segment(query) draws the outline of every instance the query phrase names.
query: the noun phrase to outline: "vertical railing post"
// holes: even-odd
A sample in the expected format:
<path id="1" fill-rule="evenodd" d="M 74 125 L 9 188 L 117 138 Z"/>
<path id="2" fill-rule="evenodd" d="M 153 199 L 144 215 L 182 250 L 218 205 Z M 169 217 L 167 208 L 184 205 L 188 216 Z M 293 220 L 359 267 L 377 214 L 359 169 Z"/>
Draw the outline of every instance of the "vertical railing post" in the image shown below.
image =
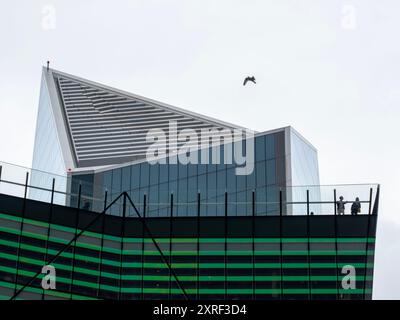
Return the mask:
<path id="1" fill-rule="evenodd" d="M 228 248 L 227 244 L 228 238 L 227 240 L 228 234 L 228 224 L 227 226 L 228 220 L 228 195 L 227 191 L 225 191 L 224 202 L 224 235 L 225 239 L 224 244 L 224 299 L 226 302 L 227 298 L 228 287 L 227 282 L 227 269 L 228 271 L 227 265 L 228 253 L 227 255 Z"/>
<path id="2" fill-rule="evenodd" d="M 141 286 L 141 299 L 143 300 L 145 299 L 144 286 L 144 273 L 145 253 L 145 235 L 146 237 L 145 230 L 147 201 L 147 197 L 145 193 L 143 196 L 143 219 L 144 223 L 142 225 L 142 252 L 141 263 L 142 261 L 141 268 L 141 275 L 142 279 Z"/>
<path id="3" fill-rule="evenodd" d="M 48 259 L 49 240 L 50 236 L 51 225 L 52 221 L 53 209 L 54 198 L 55 182 L 55 178 L 52 179 L 51 197 L 50 204 L 50 208 L 48 218 L 48 223 L 47 232 L 46 236 L 47 236 L 45 244 L 45 248 L 44 263 L 46 263 Z M 42 300 L 45 300 L 45 290 L 43 290 L 42 296 Z"/>
<path id="4" fill-rule="evenodd" d="M 336 206 L 337 202 L 337 198 L 336 189 L 334 189 L 334 214 L 336 217 L 337 213 L 337 204 Z"/>
<path id="5" fill-rule="evenodd" d="M 280 206 L 279 219 L 279 232 L 280 242 L 279 240 L 280 248 L 280 300 L 284 299 L 283 298 L 284 291 L 283 290 L 283 243 L 282 239 L 283 235 L 282 218 L 283 214 L 282 191 L 282 189 L 280 189 L 279 194 L 279 202 Z"/>
<path id="6" fill-rule="evenodd" d="M 308 271 L 308 297 L 310 301 L 312 296 L 311 279 L 311 268 L 310 245 L 310 206 L 309 195 L 309 191 L 308 189 L 306 194 L 307 200 L 307 251 Z"/>
<path id="7" fill-rule="evenodd" d="M 368 253 L 369 247 L 370 226 L 370 224 L 371 216 L 369 212 L 368 217 L 368 221 L 367 225 L 366 238 L 365 255 L 364 274 L 363 296 L 363 299 L 366 300 L 367 279 L 368 271 L 368 265 L 369 257 Z"/>
<path id="8" fill-rule="evenodd" d="M 76 212 L 75 225 L 74 240 L 72 244 L 72 265 L 71 276 L 71 280 L 69 288 L 69 293 L 71 294 L 71 298 L 69 299 L 72 299 L 73 291 L 73 287 L 75 276 L 76 253 L 77 241 L 77 237 L 79 226 L 80 212 L 81 192 L 82 187 L 81 183 L 79 183 L 78 196 L 78 204 Z"/>
<path id="9" fill-rule="evenodd" d="M 54 200 L 55 184 L 55 178 L 53 178 L 52 183 L 51 199 L 51 203 L 53 206 Z"/>
<path id="10" fill-rule="evenodd" d="M 109 191 L 105 190 L 104 201 L 104 206 L 103 211 L 105 211 L 107 207 L 107 204 L 108 192 Z"/>
<path id="11" fill-rule="evenodd" d="M 338 300 L 340 296 L 339 293 L 339 285 L 338 283 L 339 279 L 338 260 L 338 241 L 337 236 L 338 238 L 337 229 L 337 196 L 336 189 L 334 189 L 334 227 L 335 247 L 335 257 L 336 277 L 336 282 L 335 280 L 336 286 L 336 299 Z"/>
<path id="12" fill-rule="evenodd" d="M 255 300 L 256 295 L 255 292 L 256 287 L 255 278 L 255 238 L 254 240 L 255 234 L 255 217 L 256 213 L 255 206 L 255 192 L 253 189 L 252 196 L 252 243 L 252 300 Z"/>
<path id="13" fill-rule="evenodd" d="M 26 172 L 25 188 L 24 193 L 24 199 L 28 198 L 27 197 L 28 188 L 29 178 L 29 172 Z"/>
<path id="14" fill-rule="evenodd" d="M 367 288 L 368 265 L 369 259 L 368 250 L 369 252 L 369 244 L 370 230 L 371 218 L 372 202 L 372 198 L 373 190 L 371 187 L 370 190 L 369 202 L 368 217 L 367 227 L 366 238 L 365 257 L 364 274 L 364 278 L 363 295 L 363 299 L 366 300 L 367 294 L 366 292 Z"/>
<path id="15" fill-rule="evenodd" d="M 372 209 L 372 213 L 373 215 L 377 215 L 378 213 L 379 202 L 380 194 L 380 186 L 378 183 L 377 188 L 375 198 L 374 204 Z"/>
<path id="16" fill-rule="evenodd" d="M 196 291 L 196 299 L 199 300 L 200 298 L 200 215 L 201 211 L 200 207 L 201 203 L 201 196 L 200 192 L 198 192 L 197 197 L 197 271 L 196 276 L 197 274 Z"/>
<path id="17" fill-rule="evenodd" d="M 82 186 L 80 182 L 78 192 L 78 197 L 77 208 L 80 209 L 81 199 L 81 194 Z"/>
<path id="18" fill-rule="evenodd" d="M 27 185 L 28 187 L 29 172 L 26 172 L 25 191 L 24 199 L 23 204 L 21 220 L 18 237 L 18 243 L 16 257 L 15 273 L 15 277 L 14 296 L 18 291 L 19 277 L 19 273 L 20 265 L 19 267 L 20 262 L 22 235 L 24 228 L 25 219 L 26 207 Z"/>
<path id="19" fill-rule="evenodd" d="M 105 221 L 107 206 L 107 190 L 105 191 L 104 210 L 103 208 L 104 214 L 102 215 L 101 222 L 101 230 L 100 249 L 100 254 L 99 261 L 100 259 L 99 267 L 99 271 L 97 291 L 97 296 L 100 297 L 101 291 L 102 278 L 103 266 L 103 255 L 104 241 L 105 225 L 106 221 Z"/>
<path id="20" fill-rule="evenodd" d="M 0 167 L 0 183 L 1 185 L 2 177 L 2 170 L 3 166 L 1 164 Z M 1 188 L 0 190 L 1 192 Z"/>
<path id="21" fill-rule="evenodd" d="M 371 215 L 372 205 L 372 200 L 373 190 L 374 189 L 370 188 L 369 201 L 368 215 Z"/>
<path id="22" fill-rule="evenodd" d="M 119 279 L 119 285 L 118 300 L 122 300 L 122 289 L 123 285 L 122 284 L 123 264 L 124 258 L 123 260 L 124 250 L 124 245 L 125 227 L 126 219 L 125 221 L 126 215 L 126 201 L 127 197 L 126 196 L 126 192 L 123 193 L 122 221 L 120 235 L 121 240 L 120 249 L 120 258 Z"/>
<path id="23" fill-rule="evenodd" d="M 254 218 L 256 209 L 255 196 L 255 192 L 253 189 L 252 194 L 252 215 Z"/>
<path id="24" fill-rule="evenodd" d="M 174 200 L 173 193 L 171 193 L 170 204 L 170 208 L 169 227 L 169 265 L 172 266 L 172 248 L 173 228 L 173 204 Z M 172 296 L 172 273 L 170 268 L 169 271 L 169 283 L 168 300 L 171 300 Z M 179 213 L 179 209 L 178 207 L 178 211 Z"/>
<path id="25" fill-rule="evenodd" d="M 104 205 L 103 209 L 104 213 L 101 219 L 101 229 L 100 250 L 100 254 L 99 261 L 100 259 L 99 267 L 98 271 L 99 271 L 97 291 L 97 296 L 100 297 L 101 291 L 102 278 L 103 266 L 102 268 L 103 262 L 103 255 L 104 241 L 105 223 L 105 219 L 107 207 L 108 194 L 108 190 L 106 188 L 104 195 Z"/>

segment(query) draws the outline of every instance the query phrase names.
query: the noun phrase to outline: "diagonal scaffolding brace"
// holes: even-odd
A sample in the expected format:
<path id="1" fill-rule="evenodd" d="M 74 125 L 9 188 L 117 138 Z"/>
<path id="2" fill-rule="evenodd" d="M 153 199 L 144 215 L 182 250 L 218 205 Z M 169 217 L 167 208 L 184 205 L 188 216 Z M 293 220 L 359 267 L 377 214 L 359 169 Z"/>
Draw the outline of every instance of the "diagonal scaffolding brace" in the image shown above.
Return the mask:
<path id="1" fill-rule="evenodd" d="M 124 193 L 126 197 L 129 201 L 131 205 L 134 209 L 137 215 L 145 229 L 146 233 L 151 237 L 153 243 L 161 255 L 163 262 L 167 265 L 169 270 L 173 276 L 178 286 L 181 290 L 186 300 L 190 300 L 184 288 L 178 278 L 175 272 L 166 258 L 162 252 L 161 248 L 160 248 L 151 232 L 146 223 L 145 218 L 142 217 L 128 194 L 129 193 L 124 192 Z"/>
<path id="2" fill-rule="evenodd" d="M 137 215 L 144 227 L 149 236 L 151 237 L 152 241 L 159 252 L 164 263 L 166 264 L 183 294 L 186 300 L 190 300 L 185 290 L 179 280 L 176 274 L 167 260 L 164 255 L 161 249 L 150 231 L 144 218 L 140 214 L 130 197 L 125 191 L 116 198 L 100 213 L 90 222 L 78 233 L 52 258 L 45 265 L 50 265 L 64 252 L 71 247 L 74 242 L 86 231 L 98 221 L 102 217 L 106 214 L 106 211 L 122 197 L 124 198 L 124 202 L 126 205 L 126 199 L 128 199 L 131 205 L 134 209 Z M 30 286 L 33 282 L 42 272 L 40 270 L 16 292 L 9 300 L 15 300 L 21 293 L 26 287 Z"/>

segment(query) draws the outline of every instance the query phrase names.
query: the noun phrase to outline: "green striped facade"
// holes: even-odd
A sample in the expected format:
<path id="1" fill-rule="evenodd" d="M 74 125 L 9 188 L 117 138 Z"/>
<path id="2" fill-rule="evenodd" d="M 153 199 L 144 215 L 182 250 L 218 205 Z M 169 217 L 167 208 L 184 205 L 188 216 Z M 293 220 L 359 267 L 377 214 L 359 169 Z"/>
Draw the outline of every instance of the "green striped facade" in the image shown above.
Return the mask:
<path id="1" fill-rule="evenodd" d="M 372 295 L 372 283 L 375 240 L 374 231 L 364 235 L 342 222 L 342 232 L 337 232 L 337 237 L 308 235 L 300 236 L 301 232 L 286 230 L 286 234 L 281 237 L 262 232 L 238 235 L 233 232 L 224 236 L 215 236 L 220 230 L 215 231 L 212 220 L 206 233 L 196 232 L 191 237 L 177 227 L 170 228 L 168 237 L 156 228 L 159 218 L 149 218 L 155 234 L 153 239 L 139 227 L 138 219 L 134 222 L 139 230 L 125 229 L 120 236 L 105 227 L 106 219 L 82 234 L 52 265 L 56 270 L 56 290 L 43 290 L 41 284 L 42 274 L 18 295 L 19 299 L 184 299 L 184 293 L 153 242 L 157 243 L 164 257 L 171 266 L 188 298 L 193 299 L 370 299 Z M 23 209 L 24 213 L 11 213 L 10 206 L 0 213 L 0 299 L 8 299 L 25 284 L 81 230 L 78 222 L 77 227 L 44 219 L 39 207 L 33 207 L 31 212 L 26 204 Z M 342 268 L 349 265 L 355 268 L 355 289 L 347 289 L 343 287 L 344 274 Z M 66 214 L 71 208 L 64 208 L 62 214 Z M 365 225 L 365 221 L 360 219 L 360 225 Z M 324 225 L 324 218 L 317 225 Z M 58 210 L 54 206 L 52 215 Z M 109 219 L 123 219 L 117 216 Z M 268 217 L 262 223 L 268 224 Z M 125 222 L 124 228 L 130 223 Z"/>

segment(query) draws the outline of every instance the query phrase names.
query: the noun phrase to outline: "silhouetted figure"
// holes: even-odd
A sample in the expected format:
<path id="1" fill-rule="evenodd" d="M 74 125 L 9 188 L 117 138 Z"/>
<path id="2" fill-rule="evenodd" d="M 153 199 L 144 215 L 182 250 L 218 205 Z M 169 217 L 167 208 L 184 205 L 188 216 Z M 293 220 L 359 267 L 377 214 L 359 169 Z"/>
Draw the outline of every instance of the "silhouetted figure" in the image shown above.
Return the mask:
<path id="1" fill-rule="evenodd" d="M 85 210 L 89 211 L 90 209 L 90 202 L 89 201 L 85 201 L 83 206 L 83 210 Z"/>
<path id="2" fill-rule="evenodd" d="M 358 197 L 357 196 L 351 207 L 351 214 L 354 215 L 358 215 L 356 214 L 360 213 L 361 209 L 361 205 L 360 201 Z"/>
<path id="3" fill-rule="evenodd" d="M 340 200 L 336 202 L 337 206 L 337 212 L 340 216 L 341 214 L 344 215 L 345 213 L 345 204 L 348 202 L 343 201 L 343 196 L 340 196 L 339 199 Z"/>
<path id="4" fill-rule="evenodd" d="M 49 71 L 50 61 L 47 61 L 47 71 Z"/>
<path id="5" fill-rule="evenodd" d="M 254 76 L 250 77 L 246 77 L 243 84 L 244 87 L 247 83 L 248 82 L 250 81 L 254 83 L 255 84 L 256 84 L 256 80 Z"/>

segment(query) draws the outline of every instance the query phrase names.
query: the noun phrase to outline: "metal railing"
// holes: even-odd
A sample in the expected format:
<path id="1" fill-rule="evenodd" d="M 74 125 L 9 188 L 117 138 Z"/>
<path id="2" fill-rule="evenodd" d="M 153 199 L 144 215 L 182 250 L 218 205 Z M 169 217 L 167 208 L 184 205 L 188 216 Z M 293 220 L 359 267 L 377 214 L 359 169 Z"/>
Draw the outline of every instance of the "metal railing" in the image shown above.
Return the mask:
<path id="1" fill-rule="evenodd" d="M 230 194 L 226 191 L 216 191 L 215 197 L 210 197 L 202 200 L 202 193 L 196 192 L 194 201 L 179 202 L 179 191 L 175 196 L 172 192 L 166 202 L 148 202 L 148 195 L 144 194 L 140 203 L 133 200 L 130 194 L 125 191 L 115 196 L 109 196 L 109 190 L 104 190 L 104 199 L 96 199 L 88 197 L 86 200 L 90 201 L 99 200 L 103 206 L 99 213 L 56 254 L 47 264 L 54 262 L 65 251 L 88 229 L 102 217 L 106 214 L 115 214 L 110 210 L 121 202 L 121 218 L 134 217 L 140 219 L 143 227 L 152 240 L 164 263 L 168 268 L 173 280 L 181 290 L 184 297 L 190 299 L 185 290 L 181 284 L 168 258 L 156 241 L 147 223 L 147 218 L 151 217 L 151 210 L 160 210 L 160 205 L 165 206 L 169 212 L 165 216 L 171 218 L 179 215 L 179 209 L 183 207 L 186 212 L 189 207 L 195 209 L 195 215 L 199 219 L 204 208 L 204 214 L 210 216 L 210 209 L 222 207 L 222 215 L 226 218 L 230 215 L 230 209 L 243 205 L 246 215 L 252 216 L 252 230 L 254 236 L 255 215 L 257 217 L 257 207 L 263 205 L 272 206 L 273 210 L 271 214 L 279 216 L 279 238 L 282 239 L 282 228 L 283 214 L 296 214 L 307 215 L 307 234 L 310 238 L 309 230 L 310 216 L 318 214 L 330 214 L 337 215 L 337 201 L 339 196 L 343 196 L 346 200 L 359 197 L 364 210 L 360 213 L 370 215 L 378 213 L 379 196 L 380 190 L 379 185 L 370 185 L 360 184 L 358 185 L 314 186 L 288 187 L 282 188 L 271 186 L 275 199 L 271 201 L 257 201 L 257 195 L 263 195 L 263 190 L 246 190 L 246 201 L 233 201 L 229 199 L 235 196 L 237 200 L 243 191 L 234 192 Z M 32 171 L 25 171 L 15 182 L 10 175 L 5 175 L 4 165 L 0 165 L 0 193 L 9 194 L 27 199 L 31 190 L 37 190 L 49 192 L 49 203 L 54 204 L 54 199 L 60 194 L 65 197 L 66 202 L 73 197 L 77 197 L 77 207 L 83 209 L 85 204 L 82 189 L 88 185 L 79 184 L 77 193 L 69 193 L 65 190 L 57 190 L 57 176 L 52 176 L 50 188 L 34 184 L 31 179 Z M 20 287 L 10 299 L 14 299 L 40 275 L 39 271 Z M 370 233 L 370 217 L 368 217 L 368 224 L 366 236 Z M 225 224 L 225 240 L 228 234 L 226 219 Z M 335 240 L 337 237 L 337 223 L 335 218 Z M 281 239 L 280 246 L 281 262 L 283 249 Z M 366 243 L 364 252 L 368 253 L 368 241 Z M 364 299 L 366 295 L 366 284 L 364 280 Z M 338 250 L 337 242 L 335 242 L 336 258 Z M 227 248 L 225 241 L 225 264 Z M 367 253 L 365 259 L 365 266 L 368 261 Z M 348 200 L 348 206 L 355 201 Z M 225 270 L 225 290 L 227 281 Z M 367 268 L 365 268 L 364 278 L 367 274 Z M 281 278 L 283 273 L 281 263 Z M 260 215 L 264 215 L 262 209 Z M 120 293 L 117 299 L 121 299 Z"/>
<path id="2" fill-rule="evenodd" d="M 146 192 L 142 189 L 124 190 L 113 190 L 102 185 L 96 185 L 87 181 L 76 179 L 71 176 L 62 176 L 14 165 L 8 163 L 0 162 L 0 193 L 34 200 L 98 212 L 102 212 L 112 198 L 124 192 L 129 194 L 141 210 L 145 204 L 143 198 L 147 196 L 146 209 L 148 217 L 168 217 L 172 208 L 175 216 L 196 216 L 200 198 L 201 210 L 201 215 L 208 216 L 223 216 L 226 205 L 230 216 L 252 216 L 254 211 L 255 216 L 272 215 L 330 215 L 337 214 L 337 204 L 339 197 L 343 196 L 345 203 L 345 214 L 351 214 L 351 207 L 357 197 L 362 209 L 356 214 L 378 214 L 379 184 L 354 184 L 282 187 L 271 185 L 244 188 L 233 191 L 207 188 L 203 193 L 197 189 L 173 190 L 167 190 L 162 193 L 157 189 L 156 194 L 152 194 L 149 187 Z M 106 213 L 121 216 L 123 209 L 122 200 L 114 202 L 113 207 Z M 127 216 L 134 216 L 134 212 L 129 210 Z M 90 196 L 86 194 L 94 194 L 98 196 Z"/>

